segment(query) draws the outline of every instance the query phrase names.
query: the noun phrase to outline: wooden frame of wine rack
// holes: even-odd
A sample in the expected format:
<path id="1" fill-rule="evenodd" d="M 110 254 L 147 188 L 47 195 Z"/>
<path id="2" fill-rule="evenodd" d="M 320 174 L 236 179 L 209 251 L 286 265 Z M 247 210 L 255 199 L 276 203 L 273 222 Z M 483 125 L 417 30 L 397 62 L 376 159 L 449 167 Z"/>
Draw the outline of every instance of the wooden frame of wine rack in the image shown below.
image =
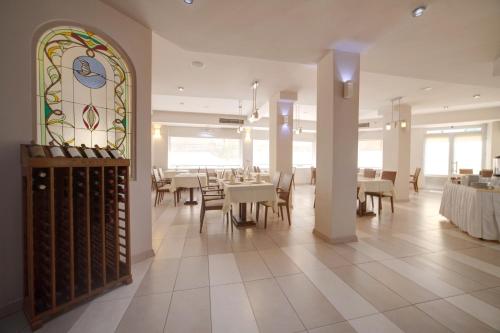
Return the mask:
<path id="1" fill-rule="evenodd" d="M 30 157 L 30 145 L 21 145 L 21 154 L 23 186 L 24 252 L 24 311 L 33 329 L 41 327 L 43 323 L 56 316 L 115 287 L 132 282 L 130 252 L 129 202 L 129 173 L 130 159 L 70 157 L 66 149 L 62 147 L 65 157 Z M 39 146 L 45 151 L 45 156 L 50 156 L 50 146 Z M 97 149 L 96 156 L 100 156 Z"/>

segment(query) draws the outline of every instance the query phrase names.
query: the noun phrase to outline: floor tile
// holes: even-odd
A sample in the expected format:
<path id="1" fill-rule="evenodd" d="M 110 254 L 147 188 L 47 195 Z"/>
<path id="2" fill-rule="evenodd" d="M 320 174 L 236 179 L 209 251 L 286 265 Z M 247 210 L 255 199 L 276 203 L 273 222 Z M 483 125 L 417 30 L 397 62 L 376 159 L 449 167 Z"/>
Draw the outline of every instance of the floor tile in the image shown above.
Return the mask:
<path id="1" fill-rule="evenodd" d="M 227 332 L 250 333 L 259 332 L 255 319 L 245 288 L 241 282 L 234 284 L 229 284 L 210 287 L 211 311 L 212 332 L 217 333 L 229 333 Z"/>
<path id="2" fill-rule="evenodd" d="M 185 238 L 164 238 L 156 254 L 155 259 L 181 258 L 184 246 Z"/>
<path id="3" fill-rule="evenodd" d="M 345 319 L 350 319 L 377 313 L 376 308 L 367 301 L 335 274 L 329 270 L 314 270 L 306 272 L 306 275 Z"/>
<path id="4" fill-rule="evenodd" d="M 357 319 L 351 320 L 349 322 L 354 329 L 359 333 L 404 333 L 401 329 L 393 323 L 382 314 L 376 314 L 374 315 L 368 316 Z"/>
<path id="5" fill-rule="evenodd" d="M 485 302 L 498 308 L 500 308 L 500 287 L 489 289 L 488 289 L 471 293 L 471 295 Z"/>
<path id="6" fill-rule="evenodd" d="M 134 296 L 148 295 L 151 294 L 169 292 L 173 291 L 174 286 L 178 270 L 180 259 L 155 259 L 152 263 L 148 271 L 143 278 L 139 287 Z"/>
<path id="7" fill-rule="evenodd" d="M 364 254 L 345 244 L 341 244 L 337 245 L 329 245 L 335 252 L 339 254 L 348 261 L 355 264 L 360 263 L 364 263 L 374 261 L 374 259 Z"/>
<path id="8" fill-rule="evenodd" d="M 234 253 L 235 258 L 243 281 L 250 281 L 260 279 L 271 278 L 272 276 L 271 272 L 267 267 L 259 253 L 256 251 L 251 251 L 249 252 L 238 252 Z"/>
<path id="9" fill-rule="evenodd" d="M 465 292 L 439 279 L 434 273 L 424 272 L 399 259 L 393 260 L 386 260 L 379 262 L 383 265 L 430 291 L 435 294 L 441 297 L 447 297 L 461 294 Z"/>
<path id="10" fill-rule="evenodd" d="M 469 295 L 460 295 L 456 296 L 445 299 L 458 308 L 464 311 L 492 327 L 500 331 L 500 309 L 497 308 L 473 296 Z"/>
<path id="11" fill-rule="evenodd" d="M 131 301 L 131 299 L 120 299 L 104 302 L 92 302 L 74 325 L 69 331 L 69 333 L 95 333 L 114 332 Z"/>
<path id="12" fill-rule="evenodd" d="M 450 303 L 444 300 L 438 300 L 430 302 L 419 304 L 416 306 L 437 321 L 448 328 L 452 331 L 458 333 L 464 333 L 479 332 L 483 333 L 496 332 L 496 330 L 456 307 Z"/>
<path id="13" fill-rule="evenodd" d="M 447 328 L 438 322 L 433 319 L 422 311 L 415 307 L 411 306 L 412 307 L 406 307 L 390 311 L 384 313 L 384 315 L 405 332 L 410 333 L 450 333 L 451 331 Z"/>
<path id="14" fill-rule="evenodd" d="M 211 254 L 228 253 L 232 252 L 231 240 L 230 235 L 224 234 L 215 234 L 213 235 L 209 235 L 207 236 L 208 248 L 208 253 Z"/>
<path id="15" fill-rule="evenodd" d="M 304 272 L 314 270 L 324 270 L 329 268 L 320 261 L 310 252 L 306 248 L 302 246 L 294 246 L 290 247 L 285 247 L 281 250 Z"/>
<path id="16" fill-rule="evenodd" d="M 162 333 L 167 316 L 168 311 L 171 298 L 171 293 L 165 293 L 161 294 L 158 294 L 134 297 L 120 322 L 116 331 L 118 333 L 134 333 L 139 332 L 158 333 Z"/>
<path id="17" fill-rule="evenodd" d="M 411 303 L 414 304 L 436 299 L 439 297 L 431 292 L 399 274 L 378 262 L 359 264 L 358 267 L 386 286 Z"/>
<path id="18" fill-rule="evenodd" d="M 210 296 L 209 287 L 194 289 L 181 291 L 177 291 L 173 293 L 169 311 L 165 326 L 164 333 L 189 333 L 193 332 L 200 333 L 211 333 Z"/>
<path id="19" fill-rule="evenodd" d="M 301 271 L 285 253 L 281 249 L 277 248 L 273 248 L 271 249 L 263 250 L 259 252 L 264 261 L 275 277 L 280 276 L 300 273 Z"/>
<path id="20" fill-rule="evenodd" d="M 352 288 L 375 307 L 378 311 L 382 312 L 410 305 L 409 302 L 362 270 L 355 266 L 344 266 L 331 270 Z"/>
<path id="21" fill-rule="evenodd" d="M 209 277 L 211 286 L 223 284 L 234 283 L 242 281 L 241 276 L 234 256 L 231 252 L 226 254 L 219 254 L 209 255 Z"/>
<path id="22" fill-rule="evenodd" d="M 343 322 L 318 328 L 307 331 L 310 333 L 356 333 L 356 330 L 346 321 L 344 322 Z"/>
<path id="23" fill-rule="evenodd" d="M 208 241 L 206 237 L 200 237 L 202 236 L 198 237 L 186 238 L 182 254 L 182 257 L 200 256 L 207 255 L 208 253 Z"/>
<path id="24" fill-rule="evenodd" d="M 295 332 L 304 330 L 304 327 L 278 285 L 274 279 L 266 279 L 246 282 L 245 286 L 252 309 L 260 332 L 264 333 L 269 332 Z"/>
<path id="25" fill-rule="evenodd" d="M 277 281 L 287 298 L 306 327 L 308 329 L 324 326 L 345 320 L 335 309 L 331 304 L 304 274 L 298 274 L 277 278 Z"/>
<path id="26" fill-rule="evenodd" d="M 325 244 L 317 243 L 312 244 L 307 244 L 303 245 L 306 249 L 310 251 L 318 260 L 328 267 L 333 268 L 342 266 L 351 265 L 351 263 L 335 252 L 333 251 L 331 247 Z"/>
<path id="27" fill-rule="evenodd" d="M 391 255 L 367 243 L 363 241 L 358 241 L 360 242 L 355 242 L 347 243 L 347 245 L 351 247 L 369 257 L 373 259 L 378 261 L 379 260 L 394 259 L 394 256 Z"/>
<path id="28" fill-rule="evenodd" d="M 189 257 L 183 258 L 180 262 L 179 268 L 175 285 L 174 290 L 179 290 L 192 289 L 196 288 L 205 287 L 209 285 L 209 265 L 207 256 L 200 256 L 196 257 Z"/>
<path id="29" fill-rule="evenodd" d="M 464 254 L 459 252 L 453 251 L 444 253 L 449 257 L 465 264 L 497 277 L 500 277 L 500 266 L 497 266 L 470 256 Z"/>

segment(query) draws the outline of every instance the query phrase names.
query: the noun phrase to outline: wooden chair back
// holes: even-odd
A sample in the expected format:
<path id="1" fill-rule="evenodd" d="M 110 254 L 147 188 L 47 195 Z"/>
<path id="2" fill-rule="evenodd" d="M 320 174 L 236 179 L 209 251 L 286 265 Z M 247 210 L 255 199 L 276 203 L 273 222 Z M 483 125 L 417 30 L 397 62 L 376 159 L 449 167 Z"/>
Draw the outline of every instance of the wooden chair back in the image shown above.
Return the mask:
<path id="1" fill-rule="evenodd" d="M 160 179 L 165 179 L 164 173 L 162 169 L 163 168 L 159 168 L 157 169 L 159 174 L 159 176 L 162 178 Z"/>
<path id="2" fill-rule="evenodd" d="M 483 177 L 489 178 L 493 176 L 493 170 L 491 169 L 482 169 L 480 172 L 480 176 Z"/>
<path id="3" fill-rule="evenodd" d="M 418 178 L 421 172 L 421 168 L 419 167 L 418 166 L 415 170 L 415 172 L 413 176 L 415 181 L 418 181 Z"/>
<path id="4" fill-rule="evenodd" d="M 277 172 L 273 175 L 272 182 L 272 183 L 276 190 L 279 188 L 280 181 L 281 177 L 281 172 Z"/>
<path id="5" fill-rule="evenodd" d="M 381 178 L 381 179 L 388 180 L 392 181 L 393 184 L 395 184 L 396 176 L 397 176 L 397 172 L 395 171 L 382 171 Z"/>
<path id="6" fill-rule="evenodd" d="M 278 185 L 278 193 L 280 198 L 285 200 L 288 201 L 290 196 L 291 190 L 292 185 L 294 177 L 294 174 L 284 173 L 281 176 L 280 181 Z"/>
<path id="7" fill-rule="evenodd" d="M 158 182 L 161 182 L 161 178 L 162 179 L 160 175 L 159 170 L 155 168 L 154 170 L 153 168 L 153 174 L 156 181 L 156 182 L 160 183 Z"/>
<path id="8" fill-rule="evenodd" d="M 258 166 L 256 166 L 256 172 L 260 173 L 261 171 L 260 167 Z"/>
<path id="9" fill-rule="evenodd" d="M 473 169 L 459 169 L 459 174 L 466 175 L 474 174 L 473 173 Z"/>
<path id="10" fill-rule="evenodd" d="M 376 176 L 376 170 L 367 168 L 366 167 L 363 171 L 363 177 L 368 178 L 375 178 Z"/>

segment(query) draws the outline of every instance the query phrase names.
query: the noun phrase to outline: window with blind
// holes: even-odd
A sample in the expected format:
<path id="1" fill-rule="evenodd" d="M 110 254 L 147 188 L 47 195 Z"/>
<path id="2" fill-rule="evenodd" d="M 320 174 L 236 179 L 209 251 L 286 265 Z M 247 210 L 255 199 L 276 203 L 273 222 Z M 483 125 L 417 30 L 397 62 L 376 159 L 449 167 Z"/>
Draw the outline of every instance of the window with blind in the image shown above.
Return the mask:
<path id="1" fill-rule="evenodd" d="M 435 137 L 431 136 L 426 138 L 425 144 L 424 167 L 424 171 L 425 175 L 434 176 L 444 176 L 449 174 L 449 157 L 450 141 L 448 136 L 437 136 Z"/>
<path id="2" fill-rule="evenodd" d="M 267 140 L 262 140 L 254 139 L 253 142 L 253 165 L 265 168 L 269 168 L 269 141 Z"/>
<path id="3" fill-rule="evenodd" d="M 358 143 L 358 168 L 365 168 L 382 169 L 383 157 L 383 140 L 360 140 Z"/>
<path id="4" fill-rule="evenodd" d="M 213 167 L 242 167 L 242 148 L 240 139 L 214 138 L 184 137 L 169 137 L 168 148 L 168 168 L 186 168 L 202 166 Z"/>
<path id="5" fill-rule="evenodd" d="M 310 141 L 303 141 L 293 140 L 293 166 L 298 167 L 310 167 L 316 165 L 316 160 L 314 142 Z"/>
<path id="6" fill-rule="evenodd" d="M 481 135 L 459 135 L 454 138 L 453 152 L 454 160 L 454 172 L 459 174 L 459 169 L 473 169 L 473 174 L 478 174 L 481 169 L 482 155 L 482 139 Z"/>

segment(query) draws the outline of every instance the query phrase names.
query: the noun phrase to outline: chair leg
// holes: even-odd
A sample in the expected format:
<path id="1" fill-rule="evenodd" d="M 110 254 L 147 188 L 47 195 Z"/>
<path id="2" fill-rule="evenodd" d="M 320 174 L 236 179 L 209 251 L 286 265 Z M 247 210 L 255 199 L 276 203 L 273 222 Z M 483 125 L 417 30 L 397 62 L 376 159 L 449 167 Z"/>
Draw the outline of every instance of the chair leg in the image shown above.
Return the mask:
<path id="1" fill-rule="evenodd" d="M 393 214 L 394 212 L 393 197 L 393 196 L 390 197 L 391 205 L 391 210 Z"/>
<path id="2" fill-rule="evenodd" d="M 371 198 L 372 210 L 374 210 L 374 203 L 373 196 L 370 196 Z"/>
<path id="3" fill-rule="evenodd" d="M 250 213 L 254 212 L 253 211 L 253 203 L 250 203 Z"/>
<path id="4" fill-rule="evenodd" d="M 283 206 L 280 206 L 279 209 L 281 214 L 281 218 L 284 222 Z"/>
<path id="5" fill-rule="evenodd" d="M 268 211 L 268 207 L 266 205 L 265 208 L 265 228 L 267 228 L 267 218 L 268 214 L 267 216 Z"/>
<path id="6" fill-rule="evenodd" d="M 258 224 L 259 214 L 260 204 L 257 202 L 256 205 L 256 221 Z"/>
<path id="7" fill-rule="evenodd" d="M 289 204 L 287 202 L 286 208 L 287 214 L 289 225 L 291 225 L 290 212 L 289 208 Z"/>
<path id="8" fill-rule="evenodd" d="M 200 214 L 200 231 L 198 232 L 202 233 L 202 229 L 204 220 L 204 213 L 205 215 L 204 207 L 201 207 Z"/>
<path id="9" fill-rule="evenodd" d="M 380 195 L 378 198 L 378 210 L 379 214 L 382 209 L 382 198 Z"/>

